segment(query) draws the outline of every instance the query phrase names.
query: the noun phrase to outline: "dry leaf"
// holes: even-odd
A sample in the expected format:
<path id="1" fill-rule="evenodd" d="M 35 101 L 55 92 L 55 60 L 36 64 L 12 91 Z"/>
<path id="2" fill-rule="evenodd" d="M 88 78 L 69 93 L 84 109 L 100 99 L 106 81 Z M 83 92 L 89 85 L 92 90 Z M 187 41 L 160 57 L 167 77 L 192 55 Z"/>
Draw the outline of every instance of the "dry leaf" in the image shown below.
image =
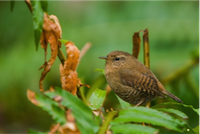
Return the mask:
<path id="1" fill-rule="evenodd" d="M 35 93 L 32 91 L 28 89 L 27 92 L 27 94 L 28 100 L 32 102 L 33 104 L 38 105 L 39 105 L 39 104 L 35 97 Z"/>
<path id="2" fill-rule="evenodd" d="M 62 64 L 60 64 L 60 71 L 61 79 L 62 87 L 63 89 L 68 91 L 75 95 L 77 90 L 78 79 L 76 71 L 68 70 L 64 68 Z"/>
<path id="3" fill-rule="evenodd" d="M 53 20 L 54 20 L 55 24 L 57 25 L 60 32 L 60 39 L 62 36 L 62 31 L 58 18 L 54 15 L 50 15 L 49 18 Z M 60 46 L 58 47 L 61 47 L 61 43 Z"/>
<path id="4" fill-rule="evenodd" d="M 79 57 L 80 53 L 79 49 L 73 44 L 75 43 L 68 41 L 70 42 L 68 42 L 65 44 L 66 48 L 67 56 L 67 60 L 64 65 L 64 68 L 68 69 L 67 68 L 72 70 L 75 71 L 79 61 Z"/>
<path id="5" fill-rule="evenodd" d="M 32 6 L 30 0 L 25 0 L 25 2 L 32 14 L 32 9 L 33 11 Z"/>
<path id="6" fill-rule="evenodd" d="M 67 123 L 62 126 L 59 128 L 59 132 L 62 134 L 81 134 L 76 125 L 75 120 L 75 119 L 72 115 L 71 110 L 70 110 L 66 111 L 66 113 Z"/>
<path id="7" fill-rule="evenodd" d="M 57 125 L 53 125 L 50 129 L 50 133 L 49 131 L 48 134 L 55 134 L 59 128 L 60 126 L 60 124 L 55 124 Z"/>
<path id="8" fill-rule="evenodd" d="M 52 66 L 56 59 L 58 53 L 58 49 L 61 45 L 61 43 L 57 40 L 60 39 L 61 39 L 61 35 L 60 26 L 58 22 L 56 23 L 50 19 L 47 13 L 45 13 L 44 16 L 43 30 L 42 33 L 40 40 L 41 46 L 45 51 L 45 62 L 40 68 L 40 69 L 44 68 L 43 72 L 42 72 L 39 84 L 41 92 L 42 90 L 43 92 L 43 87 L 42 83 L 46 75 L 50 70 Z M 47 51 L 47 47 L 48 43 L 50 44 L 51 52 L 51 56 L 48 62 L 46 60 Z"/>
<path id="9" fill-rule="evenodd" d="M 134 57 L 138 58 L 139 53 L 140 49 L 140 45 L 141 41 L 139 35 L 140 30 L 139 32 L 135 32 L 133 36 L 133 51 L 132 49 L 133 55 Z"/>
<path id="10" fill-rule="evenodd" d="M 70 42 L 70 41 L 66 43 L 67 59 L 64 63 L 64 67 L 61 63 L 60 66 L 60 71 L 62 87 L 63 89 L 68 91 L 75 95 L 77 91 L 77 84 L 81 83 L 80 82 L 77 76 L 76 68 L 78 64 L 79 60 L 79 56 L 80 52 L 78 48 L 74 45 L 75 44 L 74 43 Z"/>

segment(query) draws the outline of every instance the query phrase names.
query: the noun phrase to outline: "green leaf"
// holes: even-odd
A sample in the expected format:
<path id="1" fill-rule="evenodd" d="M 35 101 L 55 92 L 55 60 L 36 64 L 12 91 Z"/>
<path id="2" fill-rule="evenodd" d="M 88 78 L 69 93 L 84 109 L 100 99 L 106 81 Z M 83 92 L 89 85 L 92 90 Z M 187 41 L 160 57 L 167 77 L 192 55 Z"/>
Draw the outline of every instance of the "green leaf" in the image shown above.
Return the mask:
<path id="1" fill-rule="evenodd" d="M 106 84 L 105 76 L 103 75 L 101 75 L 96 79 L 95 80 L 91 86 L 89 91 L 87 93 L 86 98 L 85 98 L 87 103 L 89 103 L 89 99 L 94 91 L 99 87 L 103 85 L 107 85 Z"/>
<path id="2" fill-rule="evenodd" d="M 39 132 L 35 130 L 30 129 L 26 132 L 29 134 L 48 134 L 48 132 L 44 133 L 45 132 Z"/>
<path id="3" fill-rule="evenodd" d="M 199 134 L 199 125 L 192 130 L 197 134 Z"/>
<path id="4" fill-rule="evenodd" d="M 57 123 L 61 123 L 61 125 L 65 124 L 66 123 L 65 116 L 65 110 L 64 110 L 60 108 L 58 103 L 50 99 L 43 95 L 36 94 L 36 99 L 39 103 L 38 106 L 42 108 L 44 110 L 48 112 L 56 122 Z"/>
<path id="5" fill-rule="evenodd" d="M 10 10 L 12 13 L 14 6 L 15 2 L 16 1 L 12 0 L 10 2 Z"/>
<path id="6" fill-rule="evenodd" d="M 170 102 L 166 102 L 168 103 L 164 103 L 158 104 L 152 107 L 152 108 L 156 108 L 165 106 L 169 105 L 168 106 L 176 105 L 180 105 L 185 107 L 190 108 L 199 115 L 199 109 L 200 108 L 196 109 L 191 105 L 187 105 L 182 103 Z"/>
<path id="7" fill-rule="evenodd" d="M 194 60 L 198 60 L 199 62 L 199 46 L 198 48 L 193 50 L 191 53 L 191 55 Z"/>
<path id="8" fill-rule="evenodd" d="M 117 99 L 118 99 L 120 104 L 122 108 L 123 109 L 127 108 L 131 106 L 130 103 L 126 102 L 116 95 Z"/>
<path id="9" fill-rule="evenodd" d="M 188 116 L 184 113 L 180 111 L 175 109 L 165 108 L 156 108 L 156 110 L 157 110 L 169 113 L 176 115 L 184 119 L 188 119 Z"/>
<path id="10" fill-rule="evenodd" d="M 96 70 L 95 68 L 95 71 L 99 71 L 103 73 L 105 76 L 105 71 L 106 70 L 97 68 Z"/>
<path id="11" fill-rule="evenodd" d="M 120 124 L 118 125 L 112 126 L 111 129 L 114 134 L 124 133 L 125 134 L 157 134 L 159 130 L 151 127 L 139 125 L 140 124 Z"/>
<path id="12" fill-rule="evenodd" d="M 48 1 L 40 1 L 41 6 L 44 12 L 47 12 L 48 5 Z"/>
<path id="13" fill-rule="evenodd" d="M 76 120 L 76 124 L 80 131 L 84 134 L 89 133 L 87 134 L 92 134 L 96 133 L 99 129 L 99 124 L 97 119 L 92 113 L 91 109 L 87 106 L 79 99 L 73 95 L 71 93 L 61 89 L 61 88 L 56 87 L 55 90 L 55 92 L 46 92 L 45 94 L 50 97 L 56 96 L 58 95 L 62 97 L 62 101 L 59 103 L 64 106 L 72 110 L 72 113 Z"/>
<path id="14" fill-rule="evenodd" d="M 68 42 L 68 40 L 62 39 L 57 39 L 63 44 L 64 44 Z"/>
<path id="15" fill-rule="evenodd" d="M 31 1 L 33 9 L 33 21 L 34 33 L 35 41 L 36 49 L 37 51 L 38 47 L 42 31 L 43 27 L 43 24 L 44 12 L 42 8 L 41 2 L 39 1 Z"/>
<path id="16" fill-rule="evenodd" d="M 185 130 L 186 123 L 180 120 L 176 119 L 175 119 L 171 116 L 167 114 L 160 111 L 158 111 L 154 109 L 143 107 L 131 107 L 125 110 L 121 110 L 119 113 L 119 117 L 115 118 L 112 123 L 115 124 L 130 122 L 136 122 L 143 123 L 141 122 L 148 123 L 149 123 L 153 125 L 162 126 L 182 133 L 183 129 Z"/>
<path id="17" fill-rule="evenodd" d="M 96 110 L 100 109 L 100 108 L 102 105 L 105 99 L 106 95 L 106 91 L 100 90 L 101 89 L 96 89 L 92 94 L 89 100 L 90 104 L 91 104 L 90 107 L 92 110 Z"/>

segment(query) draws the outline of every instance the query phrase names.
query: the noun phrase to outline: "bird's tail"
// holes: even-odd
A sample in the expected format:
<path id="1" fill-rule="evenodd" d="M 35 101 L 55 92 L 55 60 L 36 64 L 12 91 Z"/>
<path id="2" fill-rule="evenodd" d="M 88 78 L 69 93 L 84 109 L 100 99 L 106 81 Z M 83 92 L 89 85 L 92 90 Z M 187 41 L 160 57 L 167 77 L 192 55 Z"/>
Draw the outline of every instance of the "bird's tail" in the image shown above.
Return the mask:
<path id="1" fill-rule="evenodd" d="M 172 94 L 165 90 L 165 91 L 162 92 L 167 95 L 176 101 L 180 103 L 183 103 L 183 101 L 181 100 L 176 96 Z"/>

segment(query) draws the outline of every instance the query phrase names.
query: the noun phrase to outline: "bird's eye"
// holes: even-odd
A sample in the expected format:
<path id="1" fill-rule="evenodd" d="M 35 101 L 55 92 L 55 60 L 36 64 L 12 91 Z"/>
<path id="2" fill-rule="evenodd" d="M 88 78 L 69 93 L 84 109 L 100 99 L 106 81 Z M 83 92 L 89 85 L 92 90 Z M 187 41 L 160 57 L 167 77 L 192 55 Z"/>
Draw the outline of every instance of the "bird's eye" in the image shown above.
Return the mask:
<path id="1" fill-rule="evenodd" d="M 117 57 L 115 60 L 118 61 L 120 58 Z"/>

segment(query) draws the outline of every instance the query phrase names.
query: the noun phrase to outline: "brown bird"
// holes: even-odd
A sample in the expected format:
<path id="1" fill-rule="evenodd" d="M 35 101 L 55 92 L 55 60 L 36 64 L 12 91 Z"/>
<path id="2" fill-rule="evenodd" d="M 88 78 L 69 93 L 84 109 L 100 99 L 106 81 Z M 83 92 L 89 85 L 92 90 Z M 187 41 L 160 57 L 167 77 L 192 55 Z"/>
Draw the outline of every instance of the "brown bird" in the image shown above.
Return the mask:
<path id="1" fill-rule="evenodd" d="M 114 51 L 110 53 L 105 57 L 98 57 L 106 60 L 105 73 L 105 75 L 107 82 L 111 88 L 119 97 L 125 101 L 138 106 L 138 105 L 147 103 L 158 97 L 163 97 L 167 95 L 176 101 L 180 103 L 183 103 L 179 98 L 165 90 L 164 86 L 161 83 L 153 73 L 145 66 L 132 55 L 126 52 L 120 51 Z"/>

